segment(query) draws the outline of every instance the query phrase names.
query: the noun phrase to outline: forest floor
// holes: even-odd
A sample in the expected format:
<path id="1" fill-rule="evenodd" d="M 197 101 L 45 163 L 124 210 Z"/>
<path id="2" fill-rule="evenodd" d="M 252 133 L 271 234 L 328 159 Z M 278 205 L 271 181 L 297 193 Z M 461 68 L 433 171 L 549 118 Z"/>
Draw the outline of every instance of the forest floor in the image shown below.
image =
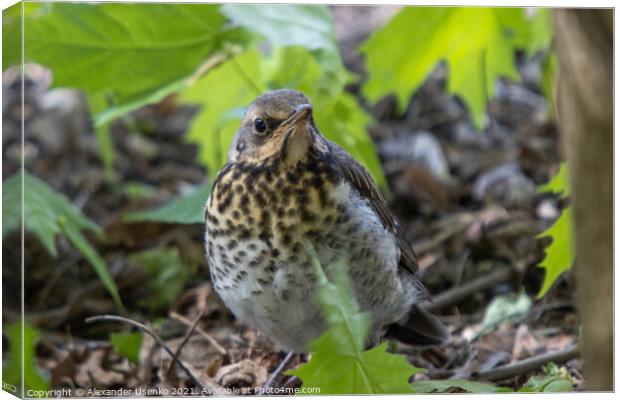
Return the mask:
<path id="1" fill-rule="evenodd" d="M 402 114 L 397 111 L 394 99 L 387 98 L 370 107 L 354 85 L 349 88 L 376 118 L 370 129 L 390 188 L 389 203 L 407 232 L 418 258 L 421 278 L 434 297 L 429 307 L 447 324 L 454 338 L 446 347 L 419 349 L 397 343 L 391 349 L 406 355 L 413 365 L 427 369 L 414 380 L 455 378 L 483 381 L 518 389 L 552 360 L 574 383 L 574 390 L 582 387 L 581 362 L 576 353 L 578 325 L 575 306 L 575 282 L 571 272 L 560 278 L 543 298 L 536 299 L 544 273 L 538 266 L 550 241 L 537 236 L 555 221 L 567 201 L 536 190 L 557 172 L 562 159 L 556 126 L 550 119 L 551 107 L 541 93 L 541 57 L 518 58 L 522 82 L 499 81 L 498 96 L 490 101 L 485 131 L 475 132 L 463 104 L 445 92 L 446 69 L 439 65 Z M 184 363 L 207 386 L 215 388 L 251 388 L 262 384 L 284 356 L 267 339 L 234 318 L 213 292 L 204 255 L 203 226 L 125 221 L 123 214 L 161 204 L 207 180 L 216 171 L 207 171 L 197 162 L 197 148 L 183 137 L 196 108 L 179 104 L 174 97 L 139 110 L 112 125 L 111 132 L 116 154 L 116 183 L 106 180 L 83 96 L 66 89 L 48 89 L 50 79 L 46 71 L 30 65 L 25 151 L 26 169 L 68 197 L 86 215 L 103 227 L 106 240 L 89 236 L 117 282 L 129 318 L 151 326 Z M 31 234 L 27 234 L 25 267 L 26 321 L 41 333 L 36 348 L 36 363 L 48 375 L 52 387 L 111 388 L 193 387 L 190 378 L 149 335 L 144 336 L 136 364 L 112 350 L 109 333 L 131 331 L 130 325 L 115 322 L 87 324 L 84 319 L 94 315 L 119 313 L 91 267 L 64 237 L 57 240 L 59 258 L 52 258 Z M 3 318 L 5 325 L 19 319 L 20 237 L 16 232 L 3 240 Z M 3 179 L 15 172 L 20 148 L 19 126 L 8 99 L 4 106 Z M 367 31 L 339 35 L 344 62 L 351 70 L 363 73 L 363 62 L 354 50 Z M 302 362 L 298 355 L 288 367 Z M 2 335 L 5 350 L 9 339 Z"/>

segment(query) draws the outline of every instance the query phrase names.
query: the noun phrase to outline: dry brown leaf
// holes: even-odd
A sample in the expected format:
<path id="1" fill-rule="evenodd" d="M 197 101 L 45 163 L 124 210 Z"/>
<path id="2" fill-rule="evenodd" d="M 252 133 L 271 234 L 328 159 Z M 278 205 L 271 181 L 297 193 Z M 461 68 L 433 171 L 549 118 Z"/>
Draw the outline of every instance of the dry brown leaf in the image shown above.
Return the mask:
<path id="1" fill-rule="evenodd" d="M 110 368 L 115 365 L 119 367 L 123 360 L 119 357 L 112 353 L 110 349 L 96 349 L 92 351 L 88 351 L 88 355 L 85 361 L 79 364 L 76 369 L 75 380 L 76 385 L 85 388 L 110 388 L 116 386 L 121 386 L 125 387 L 127 383 L 126 375 Z"/>
<path id="2" fill-rule="evenodd" d="M 514 362 L 518 360 L 533 356 L 537 353 L 537 351 L 540 347 L 540 343 L 531 332 L 528 326 L 524 324 L 520 324 L 517 328 L 514 341 L 514 345 L 512 351 L 512 358 L 511 362 Z"/>
<path id="3" fill-rule="evenodd" d="M 576 339 L 574 335 L 557 334 L 551 337 L 544 342 L 548 352 L 556 351 L 564 349 L 571 345 L 575 343 Z"/>
<path id="4" fill-rule="evenodd" d="M 215 381 L 223 387 L 232 388 L 241 388 L 245 387 L 250 388 L 260 387 L 267 379 L 267 368 L 251 359 L 246 359 L 234 364 L 225 366 L 219 369 L 218 373 L 216 374 Z"/>
<path id="5" fill-rule="evenodd" d="M 410 166 L 401 177 L 396 180 L 395 185 L 397 193 L 410 198 L 414 203 L 419 201 L 428 203 L 434 207 L 445 211 L 449 211 L 453 209 L 450 197 L 450 192 L 443 183 L 439 182 L 425 167 L 414 166 Z"/>

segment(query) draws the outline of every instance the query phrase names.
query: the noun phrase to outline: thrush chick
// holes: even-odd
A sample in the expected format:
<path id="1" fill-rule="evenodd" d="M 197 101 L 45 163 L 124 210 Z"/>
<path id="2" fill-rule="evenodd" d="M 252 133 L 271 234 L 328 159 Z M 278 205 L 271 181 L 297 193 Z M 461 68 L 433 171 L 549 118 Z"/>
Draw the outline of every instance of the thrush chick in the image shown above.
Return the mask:
<path id="1" fill-rule="evenodd" d="M 286 350 L 304 352 L 311 341 L 321 335 L 326 327 L 316 301 L 316 280 L 306 246 L 311 244 L 328 274 L 335 263 L 345 264 L 359 307 L 372 315 L 371 341 L 377 341 L 388 327 L 397 338 L 413 344 L 436 344 L 444 342 L 450 334 L 436 318 L 415 305 L 429 295 L 415 276 L 417 270 L 416 259 L 403 231 L 368 172 L 342 148 L 324 138 L 315 125 L 309 100 L 303 93 L 292 90 L 279 90 L 263 94 L 250 105 L 230 146 L 227 163 L 217 175 L 206 208 L 206 251 L 214 289 L 237 317 L 251 325 Z"/>

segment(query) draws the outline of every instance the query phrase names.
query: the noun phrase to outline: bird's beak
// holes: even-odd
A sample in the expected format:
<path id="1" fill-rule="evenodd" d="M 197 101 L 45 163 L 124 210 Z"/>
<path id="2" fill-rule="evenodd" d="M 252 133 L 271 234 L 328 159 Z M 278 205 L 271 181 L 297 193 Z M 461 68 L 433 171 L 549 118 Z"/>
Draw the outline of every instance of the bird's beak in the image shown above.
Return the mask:
<path id="1" fill-rule="evenodd" d="M 309 104 L 302 104 L 295 107 L 295 111 L 284 121 L 282 125 L 287 127 L 287 128 L 298 124 L 304 121 L 308 121 L 312 113 L 312 106 Z"/>
<path id="2" fill-rule="evenodd" d="M 286 157 L 290 160 L 296 160 L 307 151 L 312 139 L 310 124 L 312 113 L 312 106 L 309 104 L 302 104 L 297 106 L 291 115 L 278 128 L 283 130 L 281 146 L 281 153 L 283 157 Z"/>

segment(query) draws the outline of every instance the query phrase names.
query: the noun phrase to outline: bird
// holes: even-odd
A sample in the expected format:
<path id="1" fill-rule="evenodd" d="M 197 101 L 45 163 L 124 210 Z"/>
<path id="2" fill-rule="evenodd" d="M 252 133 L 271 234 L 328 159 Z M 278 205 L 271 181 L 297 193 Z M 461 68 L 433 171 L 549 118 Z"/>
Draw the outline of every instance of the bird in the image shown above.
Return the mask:
<path id="1" fill-rule="evenodd" d="M 256 98 L 245 111 L 239 128 L 231 142 L 226 163 L 216 175 L 205 209 L 205 245 L 211 280 L 214 290 L 234 315 L 270 339 L 282 350 L 299 353 L 308 352 L 310 344 L 327 330 L 327 326 L 317 301 L 317 279 L 311 264 L 309 245 L 329 276 L 331 265 L 344 264 L 359 308 L 371 316 L 369 344 L 377 343 L 385 334 L 409 344 L 425 346 L 446 344 L 451 334 L 438 318 L 419 305 L 430 296 L 416 275 L 418 269 L 416 257 L 403 229 L 391 211 L 381 191 L 367 170 L 341 147 L 323 136 L 314 121 L 312 104 L 304 93 L 291 89 L 280 89 L 264 93 Z"/>

